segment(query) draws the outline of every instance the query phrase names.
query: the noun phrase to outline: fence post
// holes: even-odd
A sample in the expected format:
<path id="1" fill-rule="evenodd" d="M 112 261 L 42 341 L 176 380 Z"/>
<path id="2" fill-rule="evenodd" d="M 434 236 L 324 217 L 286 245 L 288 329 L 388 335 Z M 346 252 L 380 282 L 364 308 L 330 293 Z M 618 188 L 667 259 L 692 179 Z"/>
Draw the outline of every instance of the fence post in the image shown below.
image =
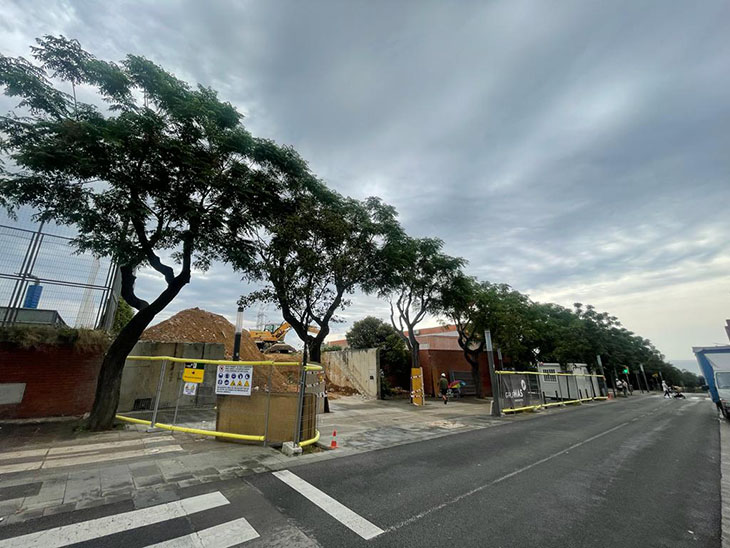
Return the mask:
<path id="1" fill-rule="evenodd" d="M 567 376 L 565 376 L 566 380 L 567 398 L 569 401 L 571 397 L 570 392 L 570 378 Z"/>
<path id="2" fill-rule="evenodd" d="M 558 381 L 558 387 L 560 395 L 559 396 L 559 400 L 561 403 L 564 399 L 563 397 L 562 390 L 561 375 L 557 374 L 556 376 Z"/>
<path id="3" fill-rule="evenodd" d="M 175 426 L 178 413 L 179 403 L 183 395 L 183 391 L 184 383 L 180 381 L 182 381 L 182 376 L 185 369 L 183 365 L 183 367 L 178 378 L 179 391 L 177 389 L 177 396 L 172 424 Z M 197 387 L 196 389 L 196 398 L 197 396 Z"/>
<path id="4" fill-rule="evenodd" d="M 268 442 L 268 433 L 269 425 L 270 409 L 272 386 L 273 364 L 269 364 L 269 373 L 267 385 L 267 402 L 265 422 L 264 442 L 263 443 L 264 447 L 266 447 Z"/>
<path id="5" fill-rule="evenodd" d="M 298 400 L 297 413 L 294 434 L 294 445 L 298 446 L 301 439 L 301 426 L 303 410 L 306 379 L 305 376 L 308 353 L 308 347 L 306 342 L 305 342 L 301 367 L 300 370 L 300 376 Z"/>
<path id="6" fill-rule="evenodd" d="M 166 370 L 167 360 L 161 360 L 160 374 L 157 389 L 152 419 L 150 425 L 147 431 L 154 431 L 157 420 L 158 410 L 161 394 L 162 387 L 164 382 L 164 377 Z"/>

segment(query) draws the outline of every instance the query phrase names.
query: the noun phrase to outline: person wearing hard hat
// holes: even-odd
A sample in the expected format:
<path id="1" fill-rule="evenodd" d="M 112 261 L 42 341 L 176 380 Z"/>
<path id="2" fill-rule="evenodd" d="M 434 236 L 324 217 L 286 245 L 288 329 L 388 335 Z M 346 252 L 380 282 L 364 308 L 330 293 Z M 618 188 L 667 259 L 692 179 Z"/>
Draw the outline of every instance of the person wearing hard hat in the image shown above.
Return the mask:
<path id="1" fill-rule="evenodd" d="M 448 399 L 447 395 L 448 389 L 448 381 L 445 374 L 442 372 L 439 382 L 439 388 L 441 396 L 444 402 L 444 404 L 448 404 Z"/>

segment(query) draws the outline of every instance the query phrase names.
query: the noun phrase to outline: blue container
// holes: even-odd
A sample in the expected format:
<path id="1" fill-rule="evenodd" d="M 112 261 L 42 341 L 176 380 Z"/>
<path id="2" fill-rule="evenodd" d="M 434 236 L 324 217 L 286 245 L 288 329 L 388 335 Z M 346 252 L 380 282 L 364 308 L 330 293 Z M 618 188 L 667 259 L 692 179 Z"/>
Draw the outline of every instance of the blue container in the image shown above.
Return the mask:
<path id="1" fill-rule="evenodd" d="M 23 308 L 37 309 L 38 307 L 43 288 L 40 284 L 35 284 L 28 287 L 25 297 L 24 301 Z"/>

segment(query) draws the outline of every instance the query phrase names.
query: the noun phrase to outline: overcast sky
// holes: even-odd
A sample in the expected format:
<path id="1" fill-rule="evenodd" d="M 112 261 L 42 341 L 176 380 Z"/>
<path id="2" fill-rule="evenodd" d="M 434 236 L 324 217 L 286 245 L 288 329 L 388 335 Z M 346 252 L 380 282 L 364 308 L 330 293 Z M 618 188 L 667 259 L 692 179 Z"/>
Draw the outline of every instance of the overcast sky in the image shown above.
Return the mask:
<path id="1" fill-rule="evenodd" d="M 6 55 L 26 55 L 34 37 L 51 33 L 76 38 L 96 56 L 117 61 L 127 53 L 143 54 L 188 81 L 212 86 L 246 114 L 246 126 L 255 134 L 294 146 L 331 187 L 357 198 L 378 195 L 397 207 L 405 228 L 414 236 L 436 236 L 445 240 L 447 252 L 469 259 L 468 272 L 481 278 L 510 284 L 539 301 L 591 303 L 618 316 L 628 328 L 652 340 L 670 360 L 692 359 L 691 346 L 728 342 L 722 324 L 730 315 L 730 42 L 727 31 L 730 7 L 727 1 L 678 2 L 656 1 L 420 1 L 102 2 L 0 1 L 0 51 Z M 194 305 L 233 317 L 236 299 L 245 289 L 229 269 L 219 265 L 187 287 L 163 316 Z M 350 322 L 371 313 L 385 318 L 386 304 L 359 295 L 342 317 Z M 345 333 L 348 322 L 333 327 L 334 335 Z M 0 97 L 0 110 L 6 112 L 12 103 Z M 142 276 L 149 289 L 155 278 Z"/>

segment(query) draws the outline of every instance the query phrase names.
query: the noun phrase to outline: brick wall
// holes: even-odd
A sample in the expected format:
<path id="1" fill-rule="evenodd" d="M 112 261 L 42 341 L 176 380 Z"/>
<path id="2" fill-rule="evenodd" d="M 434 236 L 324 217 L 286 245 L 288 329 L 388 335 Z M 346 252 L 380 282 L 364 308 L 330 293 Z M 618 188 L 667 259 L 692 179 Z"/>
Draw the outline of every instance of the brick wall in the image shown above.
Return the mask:
<path id="1" fill-rule="evenodd" d="M 25 350 L 12 345 L 0 343 L 0 385 L 24 383 L 25 387 L 21 402 L 0 405 L 0 419 L 9 419 L 80 415 L 89 412 L 93 403 L 98 375 L 103 355 L 102 351 L 86 353 L 75 352 L 71 347 L 53 346 Z"/>
<path id="2" fill-rule="evenodd" d="M 419 351 L 419 357 L 420 363 L 423 369 L 425 390 L 427 394 L 435 395 L 435 388 L 441 373 L 445 373 L 449 379 L 449 371 L 456 371 L 471 372 L 471 367 L 464 356 L 462 350 L 435 350 L 429 349 Z M 480 373 L 484 396 L 492 396 L 491 380 L 490 380 L 486 354 L 485 352 L 480 355 Z M 495 362 L 497 359 L 496 352 L 494 356 Z"/>

